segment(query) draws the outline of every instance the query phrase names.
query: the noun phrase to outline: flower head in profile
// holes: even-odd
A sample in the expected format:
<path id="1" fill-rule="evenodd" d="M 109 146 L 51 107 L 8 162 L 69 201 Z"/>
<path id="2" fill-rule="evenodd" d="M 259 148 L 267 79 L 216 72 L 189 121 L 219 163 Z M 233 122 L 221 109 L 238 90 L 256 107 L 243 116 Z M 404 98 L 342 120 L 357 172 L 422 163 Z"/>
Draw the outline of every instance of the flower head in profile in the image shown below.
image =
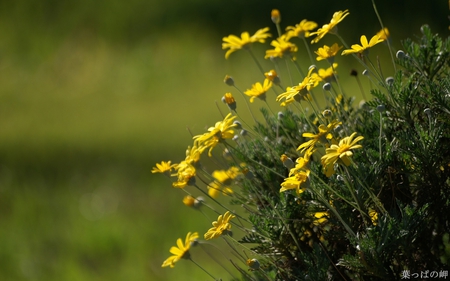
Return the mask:
<path id="1" fill-rule="evenodd" d="M 290 56 L 294 61 L 295 59 L 294 55 L 293 54 L 298 51 L 298 47 L 294 44 L 288 41 L 286 35 L 283 35 L 277 39 L 272 41 L 270 45 L 274 47 L 274 49 L 268 50 L 266 52 L 265 58 L 277 57 L 281 58 L 284 56 Z"/>
<path id="2" fill-rule="evenodd" d="M 384 40 L 384 41 L 389 39 L 390 35 L 388 28 L 384 27 L 386 28 L 381 29 L 376 35 L 378 35 L 380 39 Z"/>
<path id="3" fill-rule="evenodd" d="M 226 139 L 230 139 L 234 137 L 234 132 L 233 128 L 237 126 L 233 122 L 236 117 L 229 113 L 224 119 L 223 121 L 216 122 L 215 126 L 208 129 L 208 132 L 202 135 L 198 135 L 193 137 L 194 141 L 194 145 L 198 147 L 203 151 L 204 149 L 209 148 L 208 155 L 212 156 L 211 152 L 214 147 L 220 142 Z"/>
<path id="4" fill-rule="evenodd" d="M 357 44 L 353 44 L 350 49 L 344 50 L 341 55 L 346 55 L 354 53 L 362 54 L 366 52 L 367 54 L 368 49 L 379 43 L 385 41 L 378 36 L 380 35 L 376 35 L 371 38 L 369 42 L 366 36 L 362 35 L 360 39 L 361 43 L 361 45 Z"/>
<path id="5" fill-rule="evenodd" d="M 267 79 L 272 82 L 272 83 L 276 85 L 280 85 L 280 79 L 276 71 L 272 69 L 268 72 L 265 72 L 264 74 L 266 78 Z"/>
<path id="6" fill-rule="evenodd" d="M 230 220 L 236 217 L 233 215 L 228 211 L 223 215 L 219 215 L 218 219 L 212 223 L 213 227 L 208 230 L 204 235 L 204 239 L 208 240 L 219 237 L 223 234 L 225 234 L 230 231 L 231 227 L 231 225 Z"/>
<path id="7" fill-rule="evenodd" d="M 324 81 L 329 82 L 335 77 L 335 74 L 337 74 L 336 67 L 337 69 L 338 65 L 337 63 L 333 63 L 329 68 L 325 69 L 319 69 L 317 73 L 318 73 L 319 77 Z"/>
<path id="8" fill-rule="evenodd" d="M 309 35 L 316 35 L 316 37 L 310 42 L 313 43 L 317 43 L 321 39 L 328 33 L 337 33 L 337 24 L 341 22 L 345 17 L 349 15 L 348 9 L 344 11 L 338 11 L 334 13 L 332 18 L 329 24 L 324 25 L 315 32 L 314 32 Z"/>
<path id="9" fill-rule="evenodd" d="M 294 25 L 296 26 L 289 26 L 286 28 L 287 34 L 287 39 L 285 40 L 289 40 L 294 37 L 305 38 L 310 36 L 310 31 L 311 31 L 317 27 L 317 23 L 305 19 L 300 22 L 301 23 Z"/>
<path id="10" fill-rule="evenodd" d="M 199 236 L 197 232 L 192 233 L 191 232 L 187 233 L 186 238 L 184 244 L 181 238 L 177 238 L 177 246 L 172 246 L 170 250 L 170 253 L 174 255 L 172 256 L 171 256 L 163 262 L 162 267 L 166 267 L 169 266 L 173 268 L 175 263 L 181 259 L 190 259 L 190 255 L 189 251 L 192 243 L 193 243 L 197 240 Z"/>
<path id="11" fill-rule="evenodd" d="M 241 173 L 238 167 L 233 166 L 226 170 L 216 170 L 212 173 L 212 177 L 216 180 L 208 185 L 208 194 L 213 198 L 217 198 L 221 192 L 226 195 L 234 194 L 230 186 L 233 182 L 233 180 L 237 178 Z"/>
<path id="12" fill-rule="evenodd" d="M 362 148 L 362 145 L 356 144 L 365 137 L 360 136 L 355 138 L 357 133 L 355 131 L 353 134 L 340 140 L 339 144 L 333 144 L 328 148 L 326 149 L 326 153 L 321 159 L 322 164 L 325 170 L 326 177 L 330 177 L 334 172 L 334 164 L 339 161 L 348 167 L 351 163 L 350 157 L 354 154 L 351 150 L 355 149 Z"/>
<path id="13" fill-rule="evenodd" d="M 333 63 L 334 58 L 340 49 L 344 48 L 343 47 L 339 47 L 337 43 L 335 43 L 330 47 L 326 45 L 314 52 L 319 56 L 315 59 L 318 61 L 324 60 L 328 60 L 331 63 Z"/>
<path id="14" fill-rule="evenodd" d="M 177 173 L 174 175 L 177 176 L 177 180 L 171 185 L 176 188 L 183 188 L 190 185 L 194 185 L 195 183 L 196 170 L 194 166 L 184 161 L 177 165 L 176 170 L 177 168 Z"/>
<path id="15" fill-rule="evenodd" d="M 304 192 L 304 191 L 309 185 L 309 178 L 310 170 L 300 170 L 289 177 L 285 179 L 283 183 L 281 183 L 281 187 L 280 192 L 284 192 L 284 191 L 293 189 L 295 190 L 297 195 L 299 195 Z"/>
<path id="16" fill-rule="evenodd" d="M 273 23 L 278 24 L 279 24 L 281 20 L 281 16 L 279 10 L 277 9 L 273 9 L 271 12 L 271 19 Z"/>
<path id="17" fill-rule="evenodd" d="M 225 57 L 227 60 L 230 54 L 238 50 L 248 48 L 251 44 L 256 42 L 263 43 L 266 41 L 264 40 L 272 35 L 268 33 L 269 29 L 270 28 L 266 27 L 257 31 L 254 35 L 250 36 L 248 32 L 243 32 L 240 38 L 234 35 L 230 35 L 223 38 L 222 49 L 230 49 L 226 52 Z"/>
<path id="18" fill-rule="evenodd" d="M 162 161 L 161 164 L 157 163 L 156 162 L 156 167 L 153 167 L 152 171 L 150 172 L 155 173 L 160 173 L 169 174 L 176 165 L 177 164 L 171 164 L 171 161 L 166 161 L 168 162 Z"/>
<path id="19" fill-rule="evenodd" d="M 376 226 L 378 223 L 378 215 L 377 211 L 371 208 L 370 209 L 369 207 L 368 214 L 371 220 L 372 224 Z"/>
<path id="20" fill-rule="evenodd" d="M 317 86 L 322 79 L 315 73 L 311 73 L 314 71 L 314 68 L 311 68 L 308 73 L 308 74 L 299 85 L 291 87 L 287 87 L 285 92 L 277 96 L 276 101 L 285 100 L 281 104 L 281 106 L 286 106 L 286 105 L 295 101 L 308 100 L 310 98 L 309 94 L 309 90 Z"/>
<path id="21" fill-rule="evenodd" d="M 333 138 L 331 131 L 339 125 L 343 123 L 336 120 L 335 120 L 331 122 L 326 126 L 322 124 L 319 127 L 319 132 L 316 134 L 305 132 L 302 136 L 307 138 L 311 138 L 310 140 L 300 145 L 300 146 L 296 149 L 301 151 L 302 152 L 312 149 L 314 149 L 315 145 L 319 142 L 323 144 L 326 144 L 328 139 L 329 140 Z"/>
<path id="22" fill-rule="evenodd" d="M 269 79 L 265 79 L 263 83 L 264 84 L 262 84 L 258 82 L 252 85 L 252 88 L 245 91 L 244 94 L 250 97 L 250 102 L 253 103 L 254 99 L 257 98 L 261 99 L 261 100 L 265 101 L 266 97 L 266 92 L 272 87 L 272 83 Z"/>

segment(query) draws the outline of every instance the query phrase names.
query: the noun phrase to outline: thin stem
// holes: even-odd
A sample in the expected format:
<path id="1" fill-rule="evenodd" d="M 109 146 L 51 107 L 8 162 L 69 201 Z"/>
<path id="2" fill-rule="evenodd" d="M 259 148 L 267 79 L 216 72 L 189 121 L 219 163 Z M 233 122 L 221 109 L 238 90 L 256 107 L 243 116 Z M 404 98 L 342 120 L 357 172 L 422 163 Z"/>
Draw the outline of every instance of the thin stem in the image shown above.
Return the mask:
<path id="1" fill-rule="evenodd" d="M 251 49 L 247 49 L 249 53 L 258 67 L 262 74 L 264 75 L 265 72 L 264 71 L 261 65 L 253 53 Z"/>
<path id="2" fill-rule="evenodd" d="M 212 278 L 215 280 L 217 280 L 216 278 L 205 269 L 196 262 L 191 258 L 188 259 L 190 260 L 201 269 Z"/>
<path id="3" fill-rule="evenodd" d="M 372 0 L 372 4 L 376 15 L 377 15 L 378 20 L 381 26 L 383 33 L 385 29 L 385 28 L 382 21 L 378 11 L 374 0 Z M 394 69 L 394 72 L 396 72 L 396 66 L 392 49 L 389 38 L 386 39 L 387 43 L 393 65 Z M 385 35 L 387 35 L 386 33 Z"/>

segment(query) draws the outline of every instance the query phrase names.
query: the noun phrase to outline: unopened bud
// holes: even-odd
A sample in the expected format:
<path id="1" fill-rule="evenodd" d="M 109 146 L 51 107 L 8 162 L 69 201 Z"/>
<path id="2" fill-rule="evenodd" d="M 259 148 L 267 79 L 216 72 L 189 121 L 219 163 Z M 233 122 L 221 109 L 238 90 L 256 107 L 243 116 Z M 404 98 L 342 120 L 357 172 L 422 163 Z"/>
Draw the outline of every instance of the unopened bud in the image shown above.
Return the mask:
<path id="1" fill-rule="evenodd" d="M 327 84 L 326 82 L 323 86 L 323 90 L 328 91 L 332 90 L 331 89 L 331 84 L 327 82 Z"/>
<path id="2" fill-rule="evenodd" d="M 392 86 L 394 82 L 394 78 L 392 77 L 387 77 L 385 81 L 387 85 Z"/>
<path id="3" fill-rule="evenodd" d="M 377 109 L 377 111 L 381 113 L 386 111 L 385 105 L 378 105 L 376 109 Z"/>
<path id="4" fill-rule="evenodd" d="M 279 24 L 281 20 L 281 16 L 279 10 L 277 9 L 273 9 L 271 12 L 271 19 L 275 24 Z"/>
<path id="5" fill-rule="evenodd" d="M 328 109 L 327 109 L 323 111 L 322 114 L 322 115 L 327 119 L 331 118 L 332 114 L 332 111 Z"/>
<path id="6" fill-rule="evenodd" d="M 235 125 L 236 125 L 235 128 L 240 129 L 242 129 L 242 125 L 240 121 L 236 120 L 232 123 Z"/>
<path id="7" fill-rule="evenodd" d="M 362 73 L 362 75 L 367 76 L 369 76 L 370 73 L 369 72 L 366 68 Z"/>
<path id="8" fill-rule="evenodd" d="M 397 59 L 401 59 L 405 58 L 406 55 L 404 51 L 402 50 L 398 50 L 400 51 L 397 51 L 396 55 Z"/>
<path id="9" fill-rule="evenodd" d="M 223 102 L 228 105 L 228 106 L 230 109 L 235 111 L 237 106 L 236 107 L 236 102 L 234 98 L 231 93 L 226 93 L 222 98 L 222 102 Z"/>
<path id="10" fill-rule="evenodd" d="M 234 86 L 234 80 L 231 76 L 227 75 L 226 75 L 224 79 L 225 84 L 229 85 L 230 86 Z"/>

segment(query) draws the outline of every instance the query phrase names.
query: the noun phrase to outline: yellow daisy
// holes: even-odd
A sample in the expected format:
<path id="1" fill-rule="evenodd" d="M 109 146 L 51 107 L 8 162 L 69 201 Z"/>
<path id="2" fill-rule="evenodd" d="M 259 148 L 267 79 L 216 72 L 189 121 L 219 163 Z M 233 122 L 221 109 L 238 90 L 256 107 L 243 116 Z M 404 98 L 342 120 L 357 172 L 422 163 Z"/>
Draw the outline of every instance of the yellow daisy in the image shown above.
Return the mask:
<path id="1" fill-rule="evenodd" d="M 286 55 L 291 57 L 294 61 L 295 59 L 294 55 L 293 54 L 298 51 L 298 47 L 294 44 L 288 41 L 286 35 L 282 35 L 282 36 L 278 38 L 279 39 L 271 41 L 271 46 L 275 47 L 274 49 L 268 50 L 266 52 L 265 58 L 277 57 L 281 58 Z"/>
<path id="2" fill-rule="evenodd" d="M 266 41 L 264 40 L 272 35 L 268 33 L 269 29 L 270 28 L 266 27 L 257 31 L 254 35 L 250 36 L 248 32 L 243 32 L 240 38 L 234 35 L 230 35 L 223 38 L 222 49 L 230 49 L 225 53 L 225 58 L 228 59 L 229 55 L 234 52 L 238 50 L 248 48 L 251 44 L 256 42 L 263 43 Z"/>
<path id="3" fill-rule="evenodd" d="M 161 164 L 157 163 L 156 162 L 156 167 L 153 167 L 152 171 L 150 172 L 155 173 L 163 173 L 167 174 L 171 172 L 171 170 L 177 165 L 175 164 L 171 164 L 171 161 L 166 161 L 168 162 L 162 161 Z"/>
<path id="4" fill-rule="evenodd" d="M 319 77 L 324 81 L 329 82 L 333 79 L 334 79 L 334 75 L 337 74 L 336 69 L 338 66 L 338 64 L 337 63 L 333 63 L 333 66 L 326 69 L 319 69 L 317 73 L 318 73 Z"/>
<path id="5" fill-rule="evenodd" d="M 212 223 L 213 227 L 208 230 L 204 235 L 204 239 L 208 240 L 219 237 L 220 235 L 225 234 L 231 229 L 231 225 L 230 220 L 236 217 L 233 215 L 228 211 L 223 215 L 219 215 L 218 220 Z"/>
<path id="6" fill-rule="evenodd" d="M 344 165 L 349 166 L 351 163 L 350 157 L 354 154 L 351 150 L 355 149 L 362 148 L 362 145 L 356 144 L 365 137 L 360 136 L 356 138 L 355 137 L 357 133 L 355 131 L 353 134 L 340 140 L 339 144 L 333 144 L 328 148 L 326 149 L 326 153 L 321 159 L 322 164 L 325 170 L 326 177 L 330 177 L 334 172 L 334 165 L 339 159 Z"/>
<path id="7" fill-rule="evenodd" d="M 190 259 L 190 255 L 189 251 L 192 243 L 196 241 L 197 240 L 199 236 L 197 232 L 192 233 L 190 231 L 186 236 L 185 242 L 184 245 L 181 238 L 177 238 L 177 247 L 173 246 L 171 247 L 170 252 L 174 255 L 172 256 L 171 256 L 163 262 L 162 267 L 166 267 L 169 266 L 173 268 L 175 263 L 181 259 Z"/>
<path id="8" fill-rule="evenodd" d="M 265 101 L 266 97 L 266 92 L 272 87 L 272 83 L 269 79 L 265 79 L 263 83 L 264 84 L 262 84 L 258 82 L 252 85 L 252 88 L 245 91 L 244 94 L 250 97 L 250 102 L 253 103 L 254 99 L 257 98 L 261 99 L 261 100 Z"/>
<path id="9" fill-rule="evenodd" d="M 316 37 L 310 42 L 312 43 L 316 43 L 321 39 L 328 33 L 337 33 L 337 24 L 341 22 L 349 13 L 348 10 L 344 10 L 346 11 L 339 11 L 334 13 L 332 18 L 329 24 L 324 25 L 315 32 L 314 32 L 309 35 L 316 35 Z"/>
<path id="10" fill-rule="evenodd" d="M 339 50 L 343 48 L 343 46 L 339 47 L 337 43 L 335 43 L 330 47 L 324 44 L 323 48 L 320 48 L 316 51 L 315 52 L 318 56 L 316 59 L 317 61 L 326 60 L 330 61 L 331 60 L 335 57 Z"/>
<path id="11" fill-rule="evenodd" d="M 336 120 L 334 120 L 326 126 L 322 124 L 318 127 L 319 131 L 317 134 L 309 133 L 307 132 L 302 134 L 302 136 L 307 138 L 311 138 L 312 139 L 300 145 L 300 146 L 296 149 L 302 151 L 300 152 L 304 152 L 308 150 L 313 149 L 317 142 L 322 142 L 320 143 L 326 144 L 328 139 L 329 140 L 333 138 L 333 137 L 331 133 L 330 132 L 339 125 L 343 123 Z"/>
<path id="12" fill-rule="evenodd" d="M 202 135 L 198 135 L 193 137 L 194 141 L 194 145 L 200 148 L 201 152 L 202 151 L 207 148 L 209 148 L 208 154 L 211 158 L 212 155 L 211 152 L 214 147 L 220 142 L 226 139 L 230 139 L 234 137 L 234 132 L 233 128 L 237 126 L 233 122 L 236 117 L 229 113 L 224 119 L 223 121 L 216 122 L 215 126 L 208 129 L 208 132 Z"/>
<path id="13" fill-rule="evenodd" d="M 281 185 L 280 192 L 283 192 L 287 190 L 295 189 L 297 195 L 299 195 L 304 192 L 304 191 L 309 185 L 309 178 L 310 170 L 302 170 L 297 172 L 293 175 L 289 177 L 284 179 L 284 181 Z"/>
<path id="14" fill-rule="evenodd" d="M 381 29 L 376 35 L 378 35 L 380 39 L 385 40 L 389 40 L 387 39 L 391 36 L 390 35 L 388 28 L 384 27 L 386 28 Z"/>
<path id="15" fill-rule="evenodd" d="M 316 28 L 317 27 L 317 23 L 305 19 L 300 22 L 301 23 L 294 25 L 296 26 L 288 26 L 286 29 L 287 33 L 286 37 L 288 38 L 286 40 L 292 39 L 290 38 L 294 37 L 305 38 L 310 36 L 310 31 Z"/>
<path id="16" fill-rule="evenodd" d="M 281 106 L 284 106 L 295 101 L 308 100 L 309 98 L 309 93 L 310 89 L 316 87 L 322 79 L 317 75 L 313 75 L 312 72 L 315 68 L 311 68 L 308 73 L 308 74 L 298 86 L 287 87 L 285 92 L 277 96 L 276 101 L 285 100 L 281 104 Z"/>
<path id="17" fill-rule="evenodd" d="M 360 39 L 361 43 L 361 45 L 357 44 L 351 45 L 351 49 L 343 50 L 342 55 L 352 54 L 353 53 L 357 53 L 361 54 L 365 52 L 370 48 L 379 43 L 385 41 L 378 36 L 380 35 L 376 35 L 371 38 L 369 42 L 366 36 L 362 35 Z"/>

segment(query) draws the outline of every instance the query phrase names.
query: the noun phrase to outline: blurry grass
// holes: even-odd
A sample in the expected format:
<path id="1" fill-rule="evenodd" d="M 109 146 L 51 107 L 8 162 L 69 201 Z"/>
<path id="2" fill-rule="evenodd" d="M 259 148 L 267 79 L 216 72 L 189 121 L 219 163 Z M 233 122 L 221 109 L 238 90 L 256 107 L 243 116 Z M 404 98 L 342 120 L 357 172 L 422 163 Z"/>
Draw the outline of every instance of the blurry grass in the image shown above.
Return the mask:
<path id="1" fill-rule="evenodd" d="M 182 264 L 175 270 L 161 269 L 162 261 L 170 255 L 169 248 L 188 231 L 205 231 L 209 224 L 184 217 L 177 219 L 177 213 L 184 208 L 181 203 L 182 194 L 173 192 L 169 182 L 150 174 L 150 168 L 163 159 L 179 161 L 191 137 L 185 127 L 192 124 L 198 132 L 220 115 L 213 103 L 214 96 L 219 100 L 222 94 L 216 90 L 224 77 L 220 44 L 211 45 L 207 35 L 191 36 L 179 32 L 134 46 L 112 45 L 87 34 L 78 35 L 54 46 L 44 56 L 28 60 L 14 54 L 2 57 L 0 63 L 0 239 L 0 280 L 176 280 L 188 274 L 195 280 L 206 277 L 204 273 Z"/>

